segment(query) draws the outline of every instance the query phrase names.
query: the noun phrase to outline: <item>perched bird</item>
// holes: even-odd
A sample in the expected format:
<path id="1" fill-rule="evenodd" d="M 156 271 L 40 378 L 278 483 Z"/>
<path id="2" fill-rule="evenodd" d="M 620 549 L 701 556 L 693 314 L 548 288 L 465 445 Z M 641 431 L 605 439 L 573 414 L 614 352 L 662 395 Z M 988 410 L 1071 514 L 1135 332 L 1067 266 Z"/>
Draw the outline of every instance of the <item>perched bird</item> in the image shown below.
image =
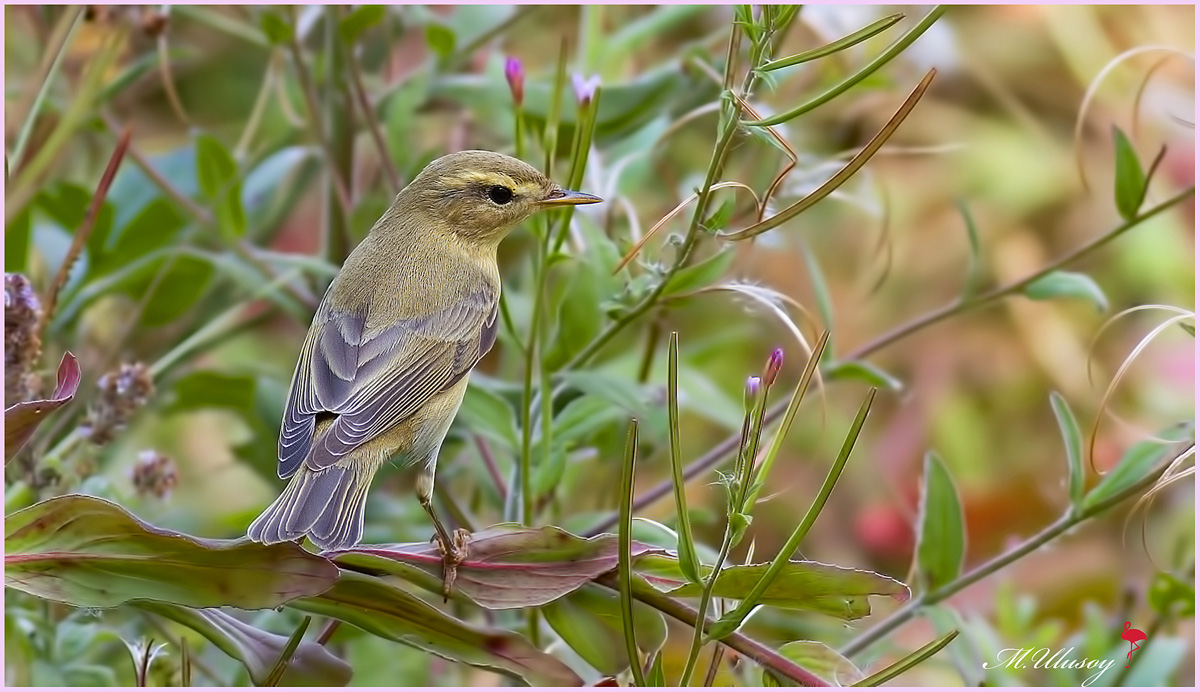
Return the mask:
<path id="1" fill-rule="evenodd" d="M 601 202 L 597 196 L 565 190 L 523 161 L 489 151 L 463 151 L 434 160 L 405 188 L 349 257 L 325 294 L 301 348 L 285 406 L 278 446 L 278 476 L 292 479 L 278 499 L 249 526 L 248 537 L 263 544 L 293 540 L 305 535 L 324 550 L 347 549 L 362 538 L 366 495 L 376 470 L 391 457 L 419 467 L 416 488 L 420 503 L 432 519 L 444 557 L 447 590 L 465 553 L 465 532 L 450 537 L 431 505 L 438 451 L 464 396 L 470 371 L 491 348 L 497 336 L 500 281 L 496 249 L 511 229 L 540 209 Z"/>

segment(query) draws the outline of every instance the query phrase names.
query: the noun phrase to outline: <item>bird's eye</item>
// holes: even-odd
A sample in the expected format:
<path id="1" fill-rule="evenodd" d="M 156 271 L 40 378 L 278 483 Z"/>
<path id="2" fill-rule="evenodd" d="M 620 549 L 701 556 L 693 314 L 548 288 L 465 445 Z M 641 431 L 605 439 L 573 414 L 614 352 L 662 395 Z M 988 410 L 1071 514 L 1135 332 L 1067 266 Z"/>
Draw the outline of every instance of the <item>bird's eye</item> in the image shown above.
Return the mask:
<path id="1" fill-rule="evenodd" d="M 489 199 L 493 202 L 499 205 L 505 205 L 512 201 L 514 196 L 513 191 L 506 187 L 499 185 L 494 185 L 489 188 L 487 192 Z"/>

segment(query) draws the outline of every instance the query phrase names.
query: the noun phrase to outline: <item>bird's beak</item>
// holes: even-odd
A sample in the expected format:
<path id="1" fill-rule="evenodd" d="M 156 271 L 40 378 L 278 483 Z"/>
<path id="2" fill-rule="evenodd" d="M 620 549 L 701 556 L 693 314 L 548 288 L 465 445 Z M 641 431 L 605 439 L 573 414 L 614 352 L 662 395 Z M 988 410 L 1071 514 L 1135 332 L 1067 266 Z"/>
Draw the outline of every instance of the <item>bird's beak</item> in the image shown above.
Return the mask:
<path id="1" fill-rule="evenodd" d="M 586 193 L 559 189 L 555 189 L 542 199 L 537 202 L 538 206 L 546 207 L 589 204 L 603 202 L 602 198 Z"/>

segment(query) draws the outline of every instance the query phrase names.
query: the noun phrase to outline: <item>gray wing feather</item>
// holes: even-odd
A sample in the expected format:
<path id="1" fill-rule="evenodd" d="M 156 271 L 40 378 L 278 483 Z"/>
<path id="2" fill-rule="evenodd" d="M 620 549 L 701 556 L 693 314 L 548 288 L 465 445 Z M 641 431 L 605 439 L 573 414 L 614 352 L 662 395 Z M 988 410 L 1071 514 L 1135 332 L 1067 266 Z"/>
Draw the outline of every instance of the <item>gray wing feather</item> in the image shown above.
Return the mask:
<path id="1" fill-rule="evenodd" d="M 315 471 L 333 464 L 364 443 L 414 414 L 429 398 L 455 384 L 488 352 L 496 339 L 498 294 L 486 285 L 467 298 L 431 315 L 405 320 L 376 329 L 366 328 L 366 314 L 322 309 L 303 346 L 286 403 L 278 446 L 279 476 L 290 477 L 305 460 Z M 323 413 L 337 416 L 319 439 L 314 440 L 316 416 Z"/>

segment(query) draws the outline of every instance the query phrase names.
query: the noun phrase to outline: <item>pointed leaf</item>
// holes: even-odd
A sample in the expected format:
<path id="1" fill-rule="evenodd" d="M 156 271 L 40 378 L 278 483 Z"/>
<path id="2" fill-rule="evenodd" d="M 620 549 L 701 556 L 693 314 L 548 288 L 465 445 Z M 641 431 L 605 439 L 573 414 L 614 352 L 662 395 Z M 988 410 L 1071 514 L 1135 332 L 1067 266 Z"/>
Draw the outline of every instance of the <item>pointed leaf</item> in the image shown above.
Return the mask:
<path id="1" fill-rule="evenodd" d="M 1146 196 L 1147 180 L 1132 144 L 1121 130 L 1114 126 L 1113 131 L 1115 154 L 1114 198 L 1117 209 L 1125 221 L 1133 221 Z"/>
<path id="2" fill-rule="evenodd" d="M 617 567 L 617 537 L 608 533 L 586 540 L 552 526 L 535 529 L 512 524 L 501 524 L 471 534 L 467 557 L 458 567 L 454 590 L 479 605 L 489 609 L 519 608 L 544 605 L 576 589 L 596 577 Z M 350 551 L 330 554 L 338 565 L 352 569 L 393 574 L 440 592 L 442 576 L 442 558 L 438 548 L 428 542 L 374 546 L 360 546 Z M 634 542 L 633 556 L 665 552 Z"/>
<path id="3" fill-rule="evenodd" d="M 519 436 L 517 431 L 515 413 L 511 405 L 507 400 L 490 390 L 474 384 L 468 388 L 459 411 L 459 418 L 472 432 L 480 435 L 492 442 L 502 445 L 509 450 L 519 449 Z"/>
<path id="4" fill-rule="evenodd" d="M 335 586 L 318 596 L 299 599 L 289 604 L 299 610 L 336 618 L 377 636 L 408 645 L 448 659 L 521 679 L 534 686 L 579 686 L 583 682 L 566 665 L 530 644 L 528 640 L 512 632 L 469 624 L 453 617 L 396 587 L 377 579 L 344 571 Z M 456 591 L 462 582 L 456 581 Z"/>
<path id="5" fill-rule="evenodd" d="M 1166 455 L 1176 453 L 1178 448 L 1174 445 L 1166 445 L 1156 440 L 1140 441 L 1129 448 L 1118 463 L 1085 497 L 1083 504 L 1085 509 L 1090 509 L 1118 495 L 1144 478 Z M 1173 426 L 1155 436 L 1159 439 L 1178 439 L 1180 426 Z M 1194 434 L 1191 424 L 1186 424 L 1184 434 Z"/>
<path id="6" fill-rule="evenodd" d="M 918 582 L 926 592 L 935 590 L 954 579 L 961 573 L 966 549 L 966 540 L 963 510 L 956 486 L 944 462 L 934 453 L 930 452 L 926 456 L 924 467 L 924 485 L 920 504 L 919 531 L 916 553 Z"/>
<path id="7" fill-rule="evenodd" d="M 726 247 L 714 255 L 697 264 L 683 268 L 673 275 L 667 282 L 663 292 L 663 297 L 669 297 L 691 293 L 710 286 L 723 276 L 732 264 L 736 253 L 730 248 Z"/>
<path id="8" fill-rule="evenodd" d="M 542 607 L 547 622 L 580 657 L 602 674 L 615 676 L 630 667 L 622 632 L 622 623 L 618 593 L 595 584 L 586 584 L 582 587 Z M 653 656 L 664 644 L 667 634 L 666 623 L 659 612 L 639 602 L 635 602 L 633 612 L 639 650 Z"/>
<path id="9" fill-rule="evenodd" d="M 953 630 L 889 666 L 854 684 L 854 686 L 877 686 L 891 679 L 913 667 L 935 654 L 956 638 L 959 634 L 959 630 Z"/>
<path id="10" fill-rule="evenodd" d="M 170 619 L 202 635 L 223 652 L 244 664 L 252 682 L 258 686 L 266 685 L 273 667 L 285 651 L 289 643 L 289 638 L 263 630 L 243 622 L 220 610 L 214 609 L 195 609 L 169 603 L 138 600 L 131 604 L 137 607 Z M 349 665 L 329 652 L 324 646 L 314 642 L 300 642 L 290 656 L 287 666 L 277 684 L 281 686 L 346 686 L 350 681 L 354 673 Z"/>
<path id="11" fill-rule="evenodd" d="M 1068 466 L 1068 479 L 1069 497 L 1073 508 L 1079 508 L 1083 500 L 1084 494 L 1085 471 L 1083 460 L 1083 445 L 1080 430 L 1076 419 L 1065 399 L 1056 392 L 1051 392 L 1051 404 L 1063 438 L 1067 456 Z"/>
<path id="12" fill-rule="evenodd" d="M 1101 312 L 1108 310 L 1108 303 L 1104 292 L 1094 280 L 1086 274 L 1066 271 L 1054 271 L 1028 284 L 1023 291 L 1026 296 L 1035 300 L 1048 300 L 1062 298 L 1071 298 L 1089 301 Z"/>
<path id="13" fill-rule="evenodd" d="M 355 43 L 362 32 L 380 22 L 385 17 L 386 7 L 379 5 L 363 5 L 355 9 L 339 22 L 339 30 L 344 40 L 349 44 Z"/>
<path id="14" fill-rule="evenodd" d="M 863 381 L 875 387 L 886 389 L 893 392 L 903 392 L 903 383 L 897 378 L 875 365 L 862 361 L 839 362 L 824 373 L 828 381 L 844 379 Z"/>
<path id="15" fill-rule="evenodd" d="M 81 607 L 108 608 L 136 599 L 152 599 L 196 607 L 230 606 L 248 609 L 276 607 L 298 597 L 316 594 L 330 587 L 339 576 L 336 566 L 290 542 L 264 546 L 244 540 L 218 540 L 202 539 L 150 526 L 108 500 L 81 495 L 67 495 L 49 499 L 5 518 L 5 585 L 36 596 Z"/>
<path id="16" fill-rule="evenodd" d="M 836 686 L 852 685 L 863 679 L 864 675 L 852 662 L 823 643 L 812 641 L 794 641 L 785 644 L 778 649 L 778 653 L 812 673 Z"/>
<path id="17" fill-rule="evenodd" d="M 871 595 L 888 595 L 901 602 L 909 597 L 909 589 L 900 582 L 880 574 L 809 561 L 789 561 L 759 599 L 763 604 L 782 608 L 818 612 L 848 620 L 864 617 L 871 612 L 867 597 Z M 634 571 L 654 587 L 673 596 L 691 597 L 700 595 L 700 586 L 686 582 L 675 559 L 647 553 L 635 561 Z M 769 563 L 733 566 L 722 569 L 714 585 L 713 596 L 742 600 L 767 570 Z M 701 566 L 705 576 L 711 572 L 711 566 Z"/>
<path id="18" fill-rule="evenodd" d="M 81 372 L 76 358 L 69 352 L 65 352 L 58 368 L 55 389 L 49 399 L 17 403 L 5 409 L 5 462 L 11 459 L 29 440 L 40 423 L 51 413 L 70 401 L 76 393 L 81 380 Z"/>

